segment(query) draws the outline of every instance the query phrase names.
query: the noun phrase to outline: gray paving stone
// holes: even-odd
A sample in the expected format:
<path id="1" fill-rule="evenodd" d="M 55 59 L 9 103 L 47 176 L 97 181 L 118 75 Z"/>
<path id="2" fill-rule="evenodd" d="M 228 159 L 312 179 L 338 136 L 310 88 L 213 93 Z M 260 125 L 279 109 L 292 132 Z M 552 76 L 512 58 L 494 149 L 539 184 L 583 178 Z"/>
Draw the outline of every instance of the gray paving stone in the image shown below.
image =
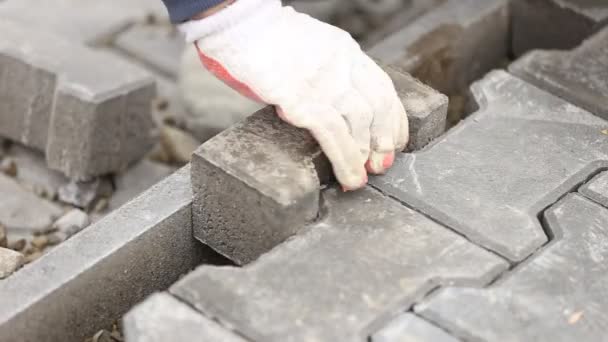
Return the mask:
<path id="1" fill-rule="evenodd" d="M 164 21 L 167 15 L 166 10 L 160 1 L 138 0 L 106 0 L 102 1 L 90 0 L 9 0 L 0 4 L 0 18 L 7 19 L 29 27 L 34 23 L 37 28 L 43 31 L 50 32 L 60 35 L 75 43 L 102 43 L 126 28 L 132 23 L 144 21 L 147 17 L 151 16 Z"/>
<path id="2" fill-rule="evenodd" d="M 519 56 L 530 50 L 537 49 L 572 49 L 585 39 L 608 23 L 608 3 L 603 0 L 516 0 L 512 2 L 511 9 L 513 21 L 512 48 L 515 55 Z"/>
<path id="3" fill-rule="evenodd" d="M 488 71 L 494 68 L 507 56 L 509 31 L 508 0 L 448 0 L 415 20 L 370 48 L 367 53 L 383 62 L 404 70 L 443 93 L 450 95 L 459 94 L 468 88 L 468 84 L 484 75 Z"/>
<path id="4" fill-rule="evenodd" d="M 589 182 L 581 187 L 579 191 L 580 193 L 589 198 L 606 207 L 608 207 L 608 171 L 605 171 L 595 177 Z"/>
<path id="5" fill-rule="evenodd" d="M 202 145 L 193 155 L 192 182 L 195 195 L 193 213 L 195 220 L 194 233 L 196 237 L 222 254 L 239 264 L 248 263 L 294 234 L 305 225 L 316 218 L 319 210 L 319 188 L 323 180 L 329 178 L 330 167 L 317 144 L 308 132 L 290 126 L 278 119 L 272 107 L 267 107 Z M 414 144 L 426 142 L 441 131 L 437 126 L 445 126 L 447 99 L 409 76 L 395 71 L 389 71 L 412 121 Z"/>
<path id="6" fill-rule="evenodd" d="M 386 176 L 369 179 L 371 184 L 466 236 L 471 240 L 514 261 L 521 261 L 548 241 L 537 217 L 539 212 L 598 170 L 607 165 L 608 151 L 608 139 L 601 131 L 608 126 L 608 122 L 543 91 L 503 71 L 494 71 L 472 86 L 472 91 L 479 106 L 479 110 L 423 151 L 398 157 L 393 167 Z"/>
<path id="7" fill-rule="evenodd" d="M 608 27 L 607 27 L 587 40 L 580 46 L 572 51 L 546 51 L 538 50 L 527 54 L 509 67 L 509 71 L 517 76 L 570 102 L 608 120 Z"/>
<path id="8" fill-rule="evenodd" d="M 151 296 L 142 303 L 133 308 L 123 319 L 124 334 L 127 342 L 152 342 L 185 341 L 234 342 L 247 342 L 237 335 L 222 327 L 217 323 L 207 318 L 187 305 L 166 293 L 158 293 Z"/>
<path id="9" fill-rule="evenodd" d="M 451 335 L 416 315 L 412 313 L 405 313 L 394 319 L 381 330 L 373 335 L 370 342 L 458 342 L 459 340 Z"/>
<path id="10" fill-rule="evenodd" d="M 41 198 L 26 190 L 11 178 L 5 175 L 0 173 L 0 223 L 7 227 L 9 234 L 14 233 L 30 234 L 34 232 L 46 230 L 62 213 L 62 209 L 54 203 Z"/>
<path id="11" fill-rule="evenodd" d="M 155 129 L 150 112 L 150 103 L 155 93 L 154 81 L 146 72 L 107 53 L 96 51 L 67 42 L 56 36 L 30 30 L 2 20 L 0 26 L 3 36 L 0 45 L 0 129 L 1 135 L 45 152 L 48 165 L 72 178 L 82 180 L 119 170 L 140 157 L 151 147 L 155 137 Z"/>
<path id="12" fill-rule="evenodd" d="M 211 252 L 192 238 L 191 215 L 192 194 L 189 179 L 190 169 L 186 167 L 153 187 L 139 197 L 73 237 L 0 283 L 0 341 L 34 342 L 39 341 L 81 341 L 95 333 L 101 327 L 110 326 L 133 305 L 142 300 L 149 294 L 164 289 L 177 280 L 179 276 L 204 262 L 213 261 Z"/>
<path id="13" fill-rule="evenodd" d="M 179 281 L 169 291 L 208 316 L 217 319 L 224 326 L 231 327 L 249 340 L 269 342 L 314 341 L 361 341 L 382 327 L 385 322 L 407 308 L 415 301 L 438 285 L 457 284 L 481 285 L 488 282 L 508 266 L 504 260 L 470 243 L 463 238 L 374 190 L 369 188 L 356 192 L 346 193 L 333 189 L 323 192 L 327 212 L 324 219 L 243 268 L 229 267 L 201 267 Z"/>
<path id="14" fill-rule="evenodd" d="M 156 71 L 174 79 L 177 78 L 177 74 L 179 69 L 181 55 L 185 45 L 185 41 L 183 37 L 175 27 L 167 24 L 159 24 L 155 25 L 135 25 L 125 32 L 120 34 L 115 41 L 115 45 L 120 49 L 139 61 L 144 63 Z"/>
<path id="15" fill-rule="evenodd" d="M 416 307 L 416 311 L 431 320 L 468 340 L 483 341 L 603 341 L 608 331 L 605 321 L 608 305 L 606 273 L 608 254 L 608 209 L 574 194 L 570 194 L 549 209 L 545 216 L 548 227 L 555 235 L 555 241 L 527 262 L 519 265 L 509 274 L 490 287 L 484 289 L 462 288 L 458 287 L 442 289 L 428 301 Z"/>

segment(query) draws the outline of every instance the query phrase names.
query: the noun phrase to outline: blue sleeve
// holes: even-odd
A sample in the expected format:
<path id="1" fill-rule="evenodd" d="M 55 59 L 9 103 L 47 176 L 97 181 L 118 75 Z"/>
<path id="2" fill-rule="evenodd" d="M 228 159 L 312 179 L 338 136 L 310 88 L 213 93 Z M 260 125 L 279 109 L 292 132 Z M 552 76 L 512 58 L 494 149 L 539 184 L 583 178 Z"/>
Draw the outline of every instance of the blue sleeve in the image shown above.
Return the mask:
<path id="1" fill-rule="evenodd" d="M 183 22 L 189 19 L 197 14 L 213 7 L 221 3 L 226 0 L 162 0 L 167 8 L 170 18 L 172 23 L 178 23 Z"/>

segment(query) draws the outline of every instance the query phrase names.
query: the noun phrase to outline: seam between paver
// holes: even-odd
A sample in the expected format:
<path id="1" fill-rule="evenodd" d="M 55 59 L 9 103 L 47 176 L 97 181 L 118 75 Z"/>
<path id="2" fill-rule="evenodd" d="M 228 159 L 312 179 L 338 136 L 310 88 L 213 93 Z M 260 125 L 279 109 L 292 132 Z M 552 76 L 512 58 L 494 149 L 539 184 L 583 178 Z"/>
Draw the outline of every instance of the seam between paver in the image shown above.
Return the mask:
<path id="1" fill-rule="evenodd" d="M 521 266 L 528 263 L 535 257 L 539 255 L 556 242 L 555 233 L 550 227 L 545 218 L 545 213 L 562 200 L 566 196 L 573 193 L 577 193 L 581 187 L 589 182 L 599 174 L 608 170 L 608 166 L 601 166 L 588 174 L 582 181 L 574 185 L 571 189 L 560 196 L 553 202 L 542 209 L 536 216 L 547 238 L 547 242 L 542 245 L 520 262 L 513 263 L 495 252 L 471 240 L 461 233 L 442 223 L 393 196 L 389 195 L 373 185 L 369 185 L 374 189 L 383 195 L 396 201 L 402 205 L 418 213 L 467 240 L 470 243 L 504 260 L 509 264 L 509 268 L 498 274 L 492 279 L 485 284 L 481 283 L 479 288 L 487 288 L 505 279 L 516 272 Z M 477 338 L 473 336 L 469 338 L 457 334 L 439 323 L 426 318 L 416 313 L 413 309 L 419 303 L 427 300 L 440 290 L 444 288 L 453 287 L 453 285 L 446 286 L 439 284 L 428 291 L 412 304 L 405 312 L 410 312 L 422 319 L 451 335 L 464 341 L 477 340 Z M 367 342 L 373 342 L 371 335 Z M 599 204 L 591 199 L 589 199 L 591 202 Z M 584 198 L 588 199 L 587 197 L 581 194 Z"/>
<path id="2" fill-rule="evenodd" d="M 165 292 L 168 294 L 179 302 L 185 305 L 199 314 L 204 317 L 208 319 L 218 325 L 222 328 L 240 338 L 244 341 L 249 342 L 256 342 L 242 334 L 238 331 L 232 329 L 224 324 L 219 320 L 209 316 L 197 309 L 195 306 L 179 297 L 169 292 Z"/>
<path id="3" fill-rule="evenodd" d="M 590 200 L 590 201 L 603 207 L 608 209 L 608 206 L 602 203 L 582 192 L 580 192 L 580 189 L 585 185 L 592 181 L 593 177 L 594 178 L 603 172 L 604 172 L 608 171 L 608 166 L 607 168 L 601 169 L 598 172 L 594 173 L 592 177 L 583 183 L 579 185 L 576 192 L 586 199 Z"/>

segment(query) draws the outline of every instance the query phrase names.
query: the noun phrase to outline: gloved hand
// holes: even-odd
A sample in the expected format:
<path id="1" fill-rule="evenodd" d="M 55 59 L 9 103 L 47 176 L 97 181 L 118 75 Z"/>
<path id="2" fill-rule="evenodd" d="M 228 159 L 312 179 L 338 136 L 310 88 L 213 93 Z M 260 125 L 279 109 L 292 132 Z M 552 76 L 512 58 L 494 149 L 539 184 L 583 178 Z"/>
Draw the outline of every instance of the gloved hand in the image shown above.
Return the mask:
<path id="1" fill-rule="evenodd" d="M 280 0 L 238 0 L 233 4 L 203 20 L 193 20 L 179 25 L 187 40 L 196 44 L 203 64 L 218 77 L 242 94 L 260 102 L 275 105 L 279 115 L 284 121 L 311 132 L 332 164 L 335 175 L 345 190 L 354 190 L 367 184 L 367 171 L 378 174 L 383 172 L 392 165 L 395 151 L 404 150 L 409 138 L 407 117 L 390 78 L 379 66 L 364 53 L 348 33 L 281 5 Z"/>

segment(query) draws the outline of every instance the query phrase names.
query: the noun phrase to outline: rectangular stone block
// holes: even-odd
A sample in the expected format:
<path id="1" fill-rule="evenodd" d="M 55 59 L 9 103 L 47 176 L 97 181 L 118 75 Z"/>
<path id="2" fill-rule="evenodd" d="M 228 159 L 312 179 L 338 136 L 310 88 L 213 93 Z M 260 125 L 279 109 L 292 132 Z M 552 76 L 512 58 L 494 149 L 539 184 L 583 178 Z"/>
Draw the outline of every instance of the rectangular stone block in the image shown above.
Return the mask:
<path id="1" fill-rule="evenodd" d="M 525 52 L 535 49 L 572 49 L 585 39 L 608 23 L 608 2 L 601 0 L 514 0 L 511 5 L 513 22 L 512 47 L 515 56 L 522 56 Z"/>
<path id="2" fill-rule="evenodd" d="M 317 144 L 308 132 L 289 126 L 277 117 L 272 107 L 267 107 L 202 145 L 193 155 L 192 182 L 195 195 L 193 213 L 195 220 L 195 237 L 237 263 L 242 264 L 248 263 L 296 233 L 308 223 L 316 219 L 319 211 L 319 191 L 321 184 L 331 173 L 329 165 Z M 423 85 L 408 75 L 395 71 L 389 71 L 412 122 L 413 146 L 419 147 L 427 143 L 445 124 L 447 101 L 446 97 Z"/>
<path id="3" fill-rule="evenodd" d="M 449 0 L 431 10 L 368 49 L 370 55 L 384 63 L 406 71 L 437 90 L 450 96 L 465 94 L 469 84 L 500 64 L 506 58 L 509 44 L 509 13 L 507 0 Z"/>
<path id="4" fill-rule="evenodd" d="M 364 341 L 400 312 L 406 311 L 409 307 L 432 289 L 441 285 L 458 284 L 465 286 L 480 286 L 488 282 L 508 267 L 503 259 L 472 244 L 462 237 L 370 188 L 347 194 L 332 188 L 323 193 L 325 209 L 321 220 L 243 268 L 229 267 L 200 267 L 171 287 L 170 292 L 203 313 L 252 342 L 339 341 Z"/>
<path id="5" fill-rule="evenodd" d="M 608 122 L 503 71 L 494 71 L 473 85 L 472 92 L 480 109 L 423 151 L 397 157 L 394 165 L 384 177 L 370 178 L 370 184 L 464 235 L 474 242 L 515 262 L 523 260 L 546 243 L 548 239 L 538 218 L 539 213 L 601 168 L 608 166 L 608 144 L 602 131 L 608 127 Z"/>
<path id="6" fill-rule="evenodd" d="M 608 27 L 594 35 L 572 51 L 536 50 L 529 53 L 510 65 L 509 71 L 519 77 L 566 100 L 599 116 L 608 119 Z"/>
<path id="7" fill-rule="evenodd" d="M 234 333 L 223 327 L 167 293 L 158 293 L 151 296 L 131 310 L 123 319 L 123 328 L 126 341 L 131 342 L 205 341 L 212 342 L 247 342 Z"/>
<path id="8" fill-rule="evenodd" d="M 28 29 L 2 20 L 0 26 L 3 38 L 0 43 L 0 135 L 46 152 L 47 165 L 75 179 L 83 180 L 120 170 L 147 152 L 155 139 L 156 130 L 151 114 L 150 104 L 155 92 L 154 79 L 144 71 L 109 54 L 73 44 L 53 35 Z"/>
<path id="9" fill-rule="evenodd" d="M 39 259 L 0 283 L 0 341 L 36 342 L 43 341 L 81 341 L 103 327 L 108 327 L 133 305 L 155 291 L 163 290 L 178 279 L 181 274 L 204 262 L 212 262 L 215 255 L 192 237 L 191 205 L 192 195 L 189 180 L 190 167 L 185 167 L 124 206 L 74 236 Z"/>

